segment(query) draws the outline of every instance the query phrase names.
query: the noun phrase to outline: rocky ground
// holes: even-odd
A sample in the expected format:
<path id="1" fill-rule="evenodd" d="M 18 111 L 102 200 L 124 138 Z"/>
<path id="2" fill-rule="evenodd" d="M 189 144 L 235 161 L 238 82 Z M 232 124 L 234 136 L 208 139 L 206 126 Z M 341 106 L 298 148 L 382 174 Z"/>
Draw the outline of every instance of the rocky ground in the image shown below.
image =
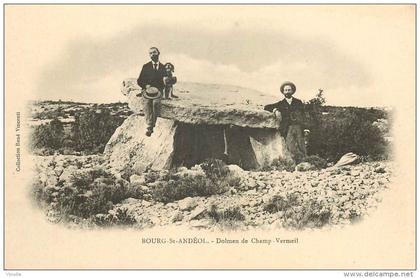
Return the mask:
<path id="1" fill-rule="evenodd" d="M 109 210 L 86 217 L 70 216 L 67 220 L 78 227 L 96 225 L 100 223 L 123 223 L 108 220 L 122 218 L 133 227 L 138 228 L 157 226 L 181 225 L 212 230 L 230 228 L 248 229 L 254 227 L 278 228 L 282 227 L 299 228 L 312 228 L 327 225 L 343 225 L 359 220 L 373 211 L 381 200 L 381 193 L 388 187 L 392 169 L 392 163 L 387 161 L 369 162 L 348 166 L 301 172 L 271 171 L 264 172 L 252 171 L 245 171 L 234 165 L 228 165 L 230 175 L 239 181 L 222 193 L 206 197 L 187 197 L 180 200 L 165 203 L 154 200 L 152 192 L 156 181 L 148 182 L 146 176 L 133 175 L 125 180 L 117 174 L 116 181 L 133 187 L 140 194 L 138 198 L 130 197 L 110 205 Z M 102 156 L 60 156 L 33 156 L 38 176 L 36 180 L 37 189 L 43 192 L 46 203 L 43 207 L 49 219 L 54 222 L 63 221 L 57 216 L 56 207 L 60 197 L 72 188 L 71 177 L 79 173 L 100 166 L 106 169 L 106 164 Z M 177 176 L 194 176 L 203 174 L 202 168 L 197 166 L 191 170 L 184 168 L 178 169 Z M 78 195 L 88 198 L 93 195 L 90 190 Z M 101 178 L 97 178 L 92 182 L 96 183 Z"/>

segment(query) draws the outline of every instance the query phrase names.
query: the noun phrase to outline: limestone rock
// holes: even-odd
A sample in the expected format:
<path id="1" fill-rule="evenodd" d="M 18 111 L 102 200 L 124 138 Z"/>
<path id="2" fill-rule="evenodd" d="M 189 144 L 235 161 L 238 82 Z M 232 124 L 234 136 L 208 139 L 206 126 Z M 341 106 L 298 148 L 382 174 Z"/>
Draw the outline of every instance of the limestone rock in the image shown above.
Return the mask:
<path id="1" fill-rule="evenodd" d="M 73 175 L 78 169 L 76 166 L 71 165 L 65 168 L 60 176 L 59 180 L 64 182 L 68 183 Z"/>
<path id="2" fill-rule="evenodd" d="M 210 220 L 206 219 L 202 219 L 200 220 L 193 220 L 190 222 L 190 226 L 196 228 L 209 228 L 212 224 Z"/>
<path id="3" fill-rule="evenodd" d="M 147 168 L 156 169 L 169 169 L 172 163 L 174 137 L 175 133 L 175 125 L 174 121 L 163 119 L 158 119 L 154 132 L 151 137 L 146 137 L 145 132 L 147 126 L 143 116 L 137 115 L 130 115 L 124 122 L 115 132 L 108 142 L 105 148 L 104 153 L 109 160 L 109 165 L 114 169 L 121 172 L 126 171 L 139 174 L 143 173 Z"/>
<path id="4" fill-rule="evenodd" d="M 135 175 L 131 175 L 129 179 L 131 184 L 136 184 L 140 185 L 145 183 L 145 179 L 144 176 L 142 176 L 134 174 Z"/>
<path id="5" fill-rule="evenodd" d="M 236 165 L 227 165 L 228 168 L 230 172 L 231 173 L 236 176 L 238 177 L 242 177 L 244 174 L 244 170 L 240 167 Z"/>
<path id="6" fill-rule="evenodd" d="M 204 214 L 207 210 L 204 206 L 197 206 L 191 213 L 190 217 L 189 218 L 190 220 L 197 219 Z"/>
<path id="7" fill-rule="evenodd" d="M 254 130 L 250 136 L 250 141 L 255 154 L 256 159 L 260 167 L 269 166 L 275 159 L 282 158 L 290 158 L 291 156 L 289 152 L 286 147 L 285 139 L 281 135 L 279 131 L 265 130 L 262 129 L 258 130 Z"/>
<path id="8" fill-rule="evenodd" d="M 184 217 L 182 213 L 181 212 L 177 212 L 172 216 L 171 221 L 171 222 L 175 223 L 176 222 L 182 221 Z"/>
<path id="9" fill-rule="evenodd" d="M 48 187 L 54 187 L 56 186 L 58 182 L 58 178 L 55 176 L 49 176 L 46 181 L 45 185 Z"/>
<path id="10" fill-rule="evenodd" d="M 240 127 L 263 128 L 279 128 L 279 122 L 273 114 L 262 109 L 264 105 L 278 101 L 274 96 L 266 95 L 258 91 L 229 85 L 178 82 L 174 87 L 174 94 L 179 96 L 179 99 L 162 100 L 160 117 L 190 124 L 225 125 L 233 124 Z M 143 112 L 142 102 L 141 98 L 136 96 L 141 90 L 136 83 L 136 79 L 131 78 L 123 81 L 122 93 L 127 96 L 130 109 L 137 113 Z"/>
<path id="11" fill-rule="evenodd" d="M 194 209 L 198 204 L 196 200 L 194 198 L 188 197 L 183 199 L 178 202 L 179 209 L 183 211 Z"/>
<path id="12" fill-rule="evenodd" d="M 379 166 L 375 168 L 374 171 L 374 172 L 379 173 L 385 173 L 386 172 L 385 167 L 381 166 Z"/>
<path id="13" fill-rule="evenodd" d="M 299 163 L 296 167 L 296 170 L 302 172 L 313 170 L 317 169 L 316 168 L 315 166 L 308 162 L 303 162 Z"/>
<path id="14" fill-rule="evenodd" d="M 342 156 L 338 162 L 333 166 L 335 167 L 340 167 L 356 163 L 359 158 L 359 156 L 353 153 L 346 153 L 346 154 Z"/>
<path id="15" fill-rule="evenodd" d="M 141 200 L 133 198 L 129 197 L 131 198 L 128 198 L 122 201 L 121 203 L 124 204 L 131 204 L 140 202 Z"/>

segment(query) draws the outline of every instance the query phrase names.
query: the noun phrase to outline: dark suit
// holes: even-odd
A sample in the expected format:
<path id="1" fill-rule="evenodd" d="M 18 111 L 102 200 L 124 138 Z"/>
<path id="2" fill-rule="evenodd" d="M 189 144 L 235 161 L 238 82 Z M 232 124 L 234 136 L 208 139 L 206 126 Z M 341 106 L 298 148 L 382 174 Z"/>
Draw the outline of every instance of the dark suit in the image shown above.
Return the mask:
<path id="1" fill-rule="evenodd" d="M 280 132 L 282 136 L 286 139 L 286 144 L 294 159 L 298 161 L 303 159 L 306 155 L 306 151 L 303 134 L 302 128 L 304 124 L 304 106 L 301 100 L 292 97 L 292 101 L 290 105 L 285 99 L 276 103 L 267 105 L 264 108 L 264 110 L 272 112 L 276 108 L 281 114 L 282 118 L 280 124 Z"/>
<path id="2" fill-rule="evenodd" d="M 159 65 L 157 70 L 154 69 L 152 61 L 151 61 L 143 65 L 141 72 L 138 79 L 137 78 L 137 83 L 142 89 L 146 89 L 146 84 L 156 88 L 163 93 L 164 86 L 163 79 L 165 72 L 163 64 L 159 62 Z M 160 112 L 160 98 L 152 99 L 148 99 L 143 96 L 143 110 L 145 117 L 148 132 L 152 132 L 156 124 L 157 118 Z"/>
<path id="3" fill-rule="evenodd" d="M 149 85 L 158 89 L 162 92 L 164 87 L 163 78 L 165 73 L 164 66 L 163 64 L 159 62 L 159 66 L 157 71 L 154 69 L 152 61 L 149 62 L 145 64 L 144 64 L 137 80 L 137 84 L 143 89 L 146 89 L 146 85 Z"/>
<path id="4" fill-rule="evenodd" d="M 304 106 L 301 100 L 292 97 L 292 101 L 290 105 L 288 103 L 285 99 L 273 104 L 265 105 L 264 110 L 272 112 L 275 108 L 281 112 L 282 119 L 280 125 L 280 130 L 283 137 L 287 136 L 288 129 L 290 125 L 294 124 L 303 125 L 304 117 Z"/>

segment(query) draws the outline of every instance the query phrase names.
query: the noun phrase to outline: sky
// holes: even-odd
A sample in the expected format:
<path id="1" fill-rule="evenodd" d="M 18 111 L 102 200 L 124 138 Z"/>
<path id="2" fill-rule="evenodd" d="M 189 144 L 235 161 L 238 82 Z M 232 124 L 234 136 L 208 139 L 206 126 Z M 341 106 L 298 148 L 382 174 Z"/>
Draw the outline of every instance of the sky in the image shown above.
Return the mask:
<path id="1" fill-rule="evenodd" d="M 285 5 L 263 6 L 110 6 L 10 6 L 6 8 L 6 64 L 25 73 L 16 78 L 22 89 L 36 99 L 70 100 L 89 102 L 105 102 L 126 101 L 120 90 L 121 83 L 125 78 L 138 77 L 142 65 L 149 61 L 148 50 L 151 45 L 160 48 L 162 62 L 172 62 L 175 66 L 175 73 L 179 81 L 228 84 L 251 88 L 273 96 L 273 99 L 280 98 L 279 85 L 285 81 L 293 81 L 297 87 L 296 97 L 307 100 L 315 96 L 319 88 L 323 89 L 328 104 L 346 106 L 391 106 L 396 94 L 413 94 L 415 77 L 414 40 L 414 6 L 326 6 L 291 6 Z"/>

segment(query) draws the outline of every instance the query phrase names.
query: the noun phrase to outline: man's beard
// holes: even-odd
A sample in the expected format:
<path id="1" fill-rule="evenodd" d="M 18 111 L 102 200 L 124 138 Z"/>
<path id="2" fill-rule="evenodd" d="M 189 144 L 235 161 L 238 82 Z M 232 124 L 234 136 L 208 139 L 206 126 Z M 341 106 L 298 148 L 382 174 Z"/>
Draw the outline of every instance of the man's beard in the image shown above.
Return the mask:
<path id="1" fill-rule="evenodd" d="M 159 56 L 151 56 L 151 60 L 155 62 L 157 62 L 159 58 Z"/>
<path id="2" fill-rule="evenodd" d="M 292 94 L 285 94 L 285 97 L 289 99 L 292 98 Z"/>

